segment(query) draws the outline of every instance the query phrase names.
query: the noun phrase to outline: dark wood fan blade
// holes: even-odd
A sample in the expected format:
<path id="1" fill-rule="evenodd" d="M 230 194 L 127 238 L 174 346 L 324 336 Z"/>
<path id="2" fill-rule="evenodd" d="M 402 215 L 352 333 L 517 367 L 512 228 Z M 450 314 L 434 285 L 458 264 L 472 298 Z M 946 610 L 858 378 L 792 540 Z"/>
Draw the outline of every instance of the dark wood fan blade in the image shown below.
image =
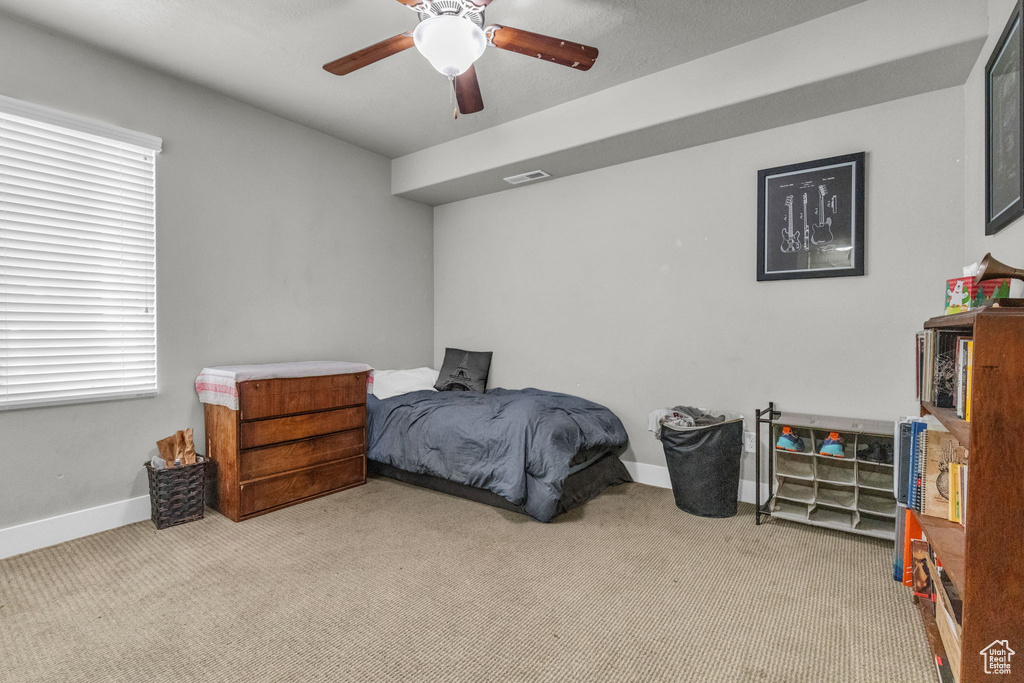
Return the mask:
<path id="1" fill-rule="evenodd" d="M 484 29 L 490 41 L 495 47 L 540 59 L 587 72 L 594 64 L 600 52 L 596 48 L 514 28 L 498 26 L 490 26 Z"/>
<path id="2" fill-rule="evenodd" d="M 464 115 L 475 113 L 483 110 L 484 106 L 481 92 L 474 65 L 462 74 L 456 77 L 454 86 L 459 112 Z"/>
<path id="3" fill-rule="evenodd" d="M 401 52 L 414 46 L 414 41 L 411 34 L 400 34 L 328 63 L 323 66 L 324 70 L 336 75 L 345 75 L 366 66 L 385 58 Z"/>

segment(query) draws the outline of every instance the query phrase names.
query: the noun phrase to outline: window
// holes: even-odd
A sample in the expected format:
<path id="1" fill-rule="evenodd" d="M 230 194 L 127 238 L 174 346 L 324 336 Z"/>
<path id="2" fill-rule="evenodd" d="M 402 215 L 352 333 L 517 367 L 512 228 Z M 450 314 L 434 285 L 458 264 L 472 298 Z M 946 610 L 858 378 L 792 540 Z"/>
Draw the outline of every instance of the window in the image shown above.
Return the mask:
<path id="1" fill-rule="evenodd" d="M 0 410 L 35 406 L 155 395 L 156 388 L 155 247 L 155 155 L 161 148 L 161 140 L 0 96 Z"/>

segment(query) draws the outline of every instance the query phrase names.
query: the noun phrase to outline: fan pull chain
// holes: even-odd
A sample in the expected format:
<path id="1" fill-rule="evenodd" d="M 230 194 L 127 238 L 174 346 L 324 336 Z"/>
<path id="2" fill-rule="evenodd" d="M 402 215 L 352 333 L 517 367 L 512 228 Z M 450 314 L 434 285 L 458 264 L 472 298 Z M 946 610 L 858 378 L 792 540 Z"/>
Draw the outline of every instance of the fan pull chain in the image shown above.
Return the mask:
<path id="1" fill-rule="evenodd" d="M 453 104 L 455 93 L 455 80 L 453 76 L 449 76 L 449 80 L 451 85 L 450 94 L 449 104 Z M 457 105 L 453 110 L 453 119 L 457 120 L 459 113 Z"/>

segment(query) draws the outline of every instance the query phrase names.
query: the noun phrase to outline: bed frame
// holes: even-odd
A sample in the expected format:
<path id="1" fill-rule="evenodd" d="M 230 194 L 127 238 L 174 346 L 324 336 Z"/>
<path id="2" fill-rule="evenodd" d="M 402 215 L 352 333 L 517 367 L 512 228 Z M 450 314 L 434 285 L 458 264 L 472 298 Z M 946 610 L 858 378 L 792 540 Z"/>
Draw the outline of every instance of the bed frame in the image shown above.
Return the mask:
<path id="1" fill-rule="evenodd" d="M 569 475 L 564 482 L 562 495 L 559 501 L 556 516 L 580 506 L 594 498 L 610 486 L 632 482 L 630 475 L 618 457 L 620 450 L 603 456 L 581 470 Z M 368 472 L 466 499 L 529 516 L 522 506 L 513 504 L 493 492 L 430 475 L 409 472 L 384 463 L 368 459 Z"/>

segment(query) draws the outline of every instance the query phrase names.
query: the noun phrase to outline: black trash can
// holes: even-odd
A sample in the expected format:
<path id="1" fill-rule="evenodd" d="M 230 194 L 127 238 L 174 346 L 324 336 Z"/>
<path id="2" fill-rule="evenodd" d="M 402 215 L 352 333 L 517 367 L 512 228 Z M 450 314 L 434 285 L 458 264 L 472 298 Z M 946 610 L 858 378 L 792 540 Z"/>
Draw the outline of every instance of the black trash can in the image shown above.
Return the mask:
<path id="1" fill-rule="evenodd" d="M 733 516 L 737 513 L 740 466 L 743 444 L 743 417 L 726 415 L 726 421 L 715 425 L 683 428 L 662 427 L 661 436 L 676 504 L 679 509 L 698 516 L 720 518 Z"/>

